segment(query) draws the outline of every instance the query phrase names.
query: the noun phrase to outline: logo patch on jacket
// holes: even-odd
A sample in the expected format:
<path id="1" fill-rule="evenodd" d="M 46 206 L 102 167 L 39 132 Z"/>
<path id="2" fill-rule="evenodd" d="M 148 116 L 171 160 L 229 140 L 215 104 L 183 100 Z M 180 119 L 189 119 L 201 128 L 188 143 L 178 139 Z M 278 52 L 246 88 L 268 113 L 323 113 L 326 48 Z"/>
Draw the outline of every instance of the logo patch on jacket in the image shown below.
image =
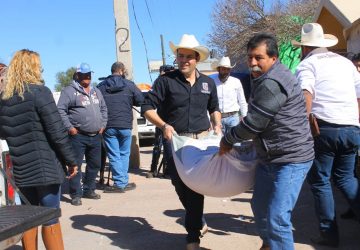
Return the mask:
<path id="1" fill-rule="evenodd" d="M 209 87 L 207 82 L 203 82 L 202 84 L 202 88 L 201 92 L 205 94 L 210 94 Z"/>

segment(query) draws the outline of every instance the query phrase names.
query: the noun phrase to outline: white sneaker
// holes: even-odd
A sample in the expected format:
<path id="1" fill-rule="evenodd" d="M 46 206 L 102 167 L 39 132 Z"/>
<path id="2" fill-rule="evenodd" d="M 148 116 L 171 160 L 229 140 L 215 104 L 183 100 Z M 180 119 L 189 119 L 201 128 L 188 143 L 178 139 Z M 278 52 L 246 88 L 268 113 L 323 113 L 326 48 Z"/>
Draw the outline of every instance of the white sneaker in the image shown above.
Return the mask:
<path id="1" fill-rule="evenodd" d="M 200 250 L 200 244 L 198 243 L 188 243 L 186 246 L 186 250 Z"/>

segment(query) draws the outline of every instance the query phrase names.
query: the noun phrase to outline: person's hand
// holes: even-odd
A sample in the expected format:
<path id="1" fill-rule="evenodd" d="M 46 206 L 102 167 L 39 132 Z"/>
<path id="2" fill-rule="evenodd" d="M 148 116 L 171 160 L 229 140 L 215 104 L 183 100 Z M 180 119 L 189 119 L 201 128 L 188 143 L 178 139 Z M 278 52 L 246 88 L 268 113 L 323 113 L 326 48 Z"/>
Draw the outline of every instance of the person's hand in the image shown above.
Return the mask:
<path id="1" fill-rule="evenodd" d="M 222 129 L 221 131 L 222 125 L 220 124 L 216 125 L 213 127 L 213 129 L 215 134 L 218 135 L 222 135 Z"/>
<path id="2" fill-rule="evenodd" d="M 223 137 L 220 142 L 219 154 L 220 156 L 225 154 L 229 152 L 232 148 L 233 147 L 229 145 L 224 142 L 224 137 Z"/>
<path id="3" fill-rule="evenodd" d="M 99 130 L 99 134 L 103 134 L 104 130 L 106 129 L 102 128 Z"/>
<path id="4" fill-rule="evenodd" d="M 75 128 L 73 127 L 68 130 L 70 131 L 68 131 L 70 135 L 74 135 L 78 134 L 78 130 Z"/>
<path id="5" fill-rule="evenodd" d="M 69 179 L 73 178 L 78 172 L 78 166 L 74 165 L 75 166 L 68 166 L 68 174 L 70 174 L 66 177 Z"/>
<path id="6" fill-rule="evenodd" d="M 173 135 L 174 132 L 175 134 L 175 132 L 174 128 L 170 125 L 166 124 L 166 125 L 163 129 L 163 135 L 166 140 L 171 140 Z"/>

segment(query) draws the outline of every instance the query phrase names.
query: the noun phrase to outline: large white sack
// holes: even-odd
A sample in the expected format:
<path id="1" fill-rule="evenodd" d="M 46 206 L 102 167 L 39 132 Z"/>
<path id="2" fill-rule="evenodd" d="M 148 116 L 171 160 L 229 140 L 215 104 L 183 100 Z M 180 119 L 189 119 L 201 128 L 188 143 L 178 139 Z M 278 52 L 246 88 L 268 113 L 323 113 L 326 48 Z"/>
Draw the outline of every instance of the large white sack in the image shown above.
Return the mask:
<path id="1" fill-rule="evenodd" d="M 218 153 L 221 137 L 213 135 L 200 139 L 193 139 L 188 137 L 180 136 L 174 134 L 172 141 L 173 158 L 179 175 L 182 180 L 188 187 L 194 191 L 204 195 L 216 197 L 227 197 L 236 195 L 244 192 L 248 190 L 253 186 L 256 161 L 256 155 L 254 147 L 251 141 L 244 142 L 240 146 L 236 146 L 227 154 L 220 156 Z"/>

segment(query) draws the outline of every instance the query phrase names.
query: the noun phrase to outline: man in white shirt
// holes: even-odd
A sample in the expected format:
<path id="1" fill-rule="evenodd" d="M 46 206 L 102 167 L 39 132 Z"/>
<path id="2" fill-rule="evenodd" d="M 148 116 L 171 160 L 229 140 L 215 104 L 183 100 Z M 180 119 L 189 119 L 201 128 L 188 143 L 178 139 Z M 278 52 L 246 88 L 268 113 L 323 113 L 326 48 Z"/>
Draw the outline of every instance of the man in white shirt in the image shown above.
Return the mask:
<path id="1" fill-rule="evenodd" d="M 230 128 L 235 126 L 239 123 L 240 119 L 246 116 L 248 110 L 248 106 L 245 97 L 243 88 L 240 80 L 234 77 L 230 76 L 230 71 L 235 65 L 231 65 L 229 57 L 222 57 L 219 62 L 213 64 L 213 68 L 215 68 L 219 72 L 217 77 L 214 79 L 217 87 L 217 91 L 219 102 L 219 107 L 221 114 L 222 131 L 224 135 Z"/>
<path id="2" fill-rule="evenodd" d="M 359 181 L 354 175 L 355 159 L 359 142 L 359 113 L 357 100 L 360 96 L 360 75 L 350 60 L 327 50 L 327 48 L 336 45 L 338 40 L 335 36 L 323 33 L 321 25 L 314 23 L 308 23 L 303 25 L 302 29 L 301 42 L 293 41 L 293 45 L 301 47 L 303 59 L 297 69 L 296 76 L 304 92 L 308 114 L 312 113 L 316 117 L 319 128 L 320 134 L 314 137 L 315 159 L 312 167 L 307 176 L 315 201 L 315 208 L 319 220 L 320 236 L 311 240 L 316 244 L 334 247 L 339 246 L 339 234 L 337 226 L 334 201 L 330 179 L 333 179 L 335 185 L 343 193 L 356 215 L 360 218 L 360 196 Z"/>

